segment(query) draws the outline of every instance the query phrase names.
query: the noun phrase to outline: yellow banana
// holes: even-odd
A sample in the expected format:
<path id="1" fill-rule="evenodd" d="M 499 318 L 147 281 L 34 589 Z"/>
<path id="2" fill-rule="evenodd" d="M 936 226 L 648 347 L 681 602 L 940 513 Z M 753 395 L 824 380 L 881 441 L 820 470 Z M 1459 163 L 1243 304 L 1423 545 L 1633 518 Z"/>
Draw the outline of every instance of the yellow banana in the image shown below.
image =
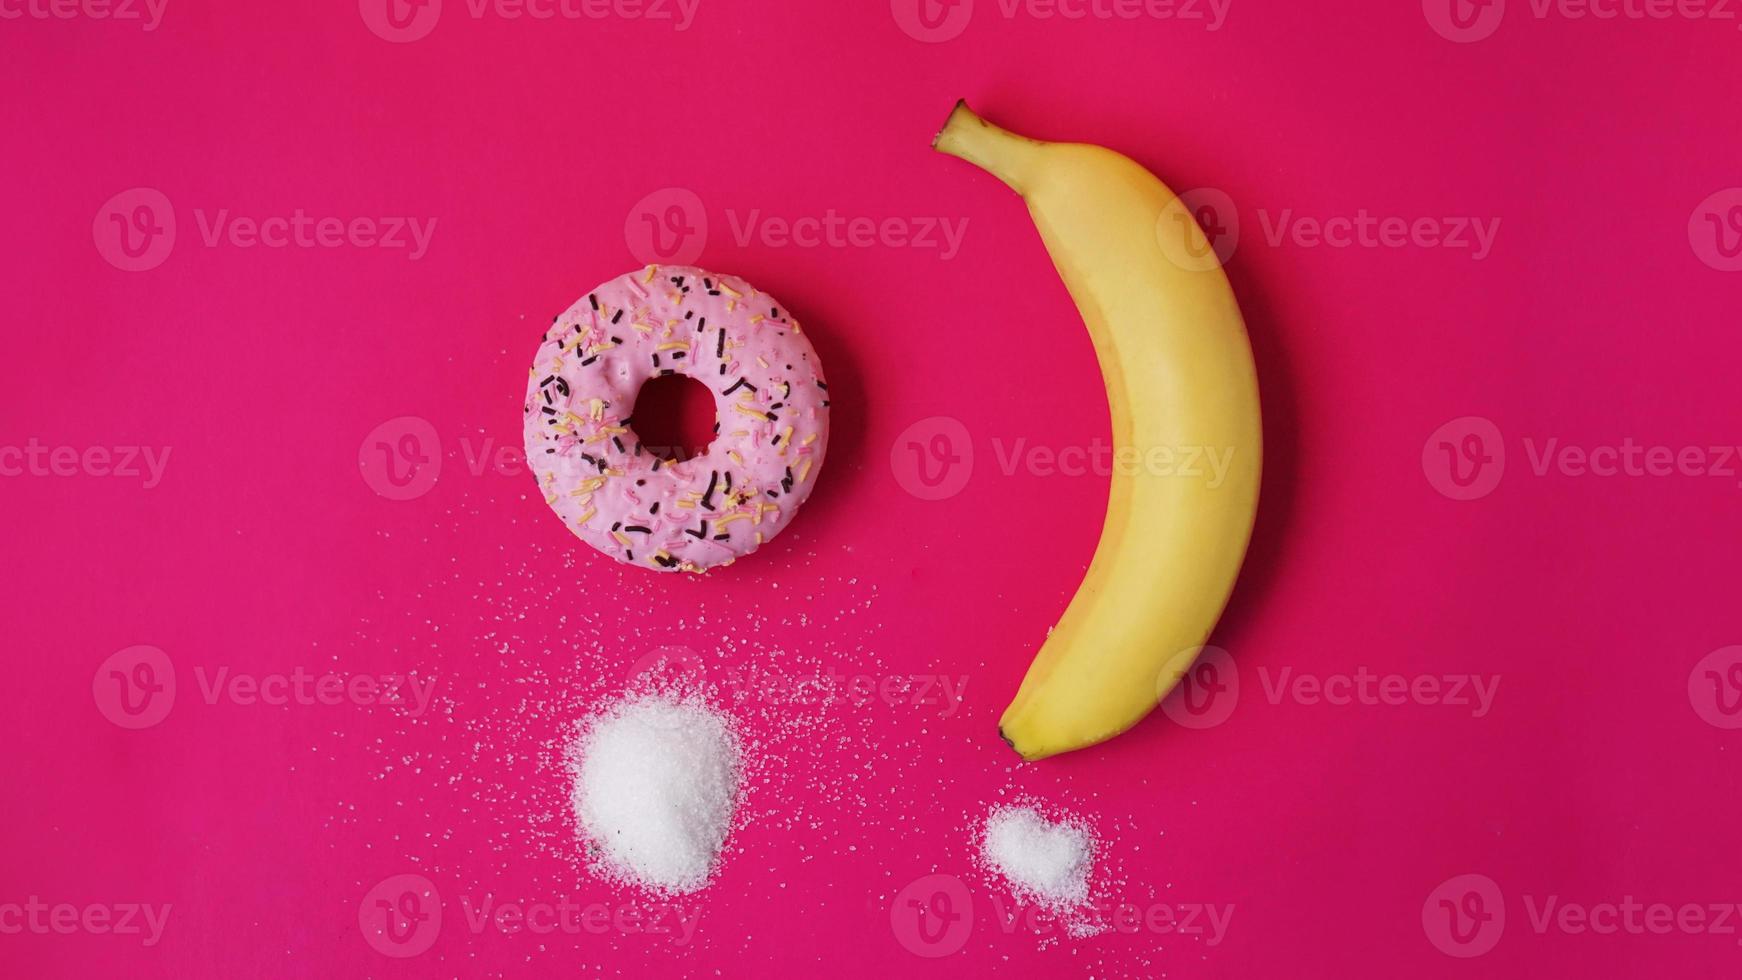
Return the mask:
<path id="1" fill-rule="evenodd" d="M 1249 540 L 1259 492 L 1261 447 L 1260 407 L 1250 341 L 1227 279 L 1200 227 L 1176 195 L 1141 165 L 1101 146 L 1035 141 L 996 127 L 958 102 L 933 146 L 990 172 L 1023 197 L 1049 254 L 1085 321 L 1097 353 L 1109 401 L 1115 464 L 1102 536 L 1082 584 L 1042 646 L 1000 723 L 1000 735 L 1026 759 L 1038 759 L 1103 742 L 1145 718 L 1189 666 L 1226 605 Z"/>

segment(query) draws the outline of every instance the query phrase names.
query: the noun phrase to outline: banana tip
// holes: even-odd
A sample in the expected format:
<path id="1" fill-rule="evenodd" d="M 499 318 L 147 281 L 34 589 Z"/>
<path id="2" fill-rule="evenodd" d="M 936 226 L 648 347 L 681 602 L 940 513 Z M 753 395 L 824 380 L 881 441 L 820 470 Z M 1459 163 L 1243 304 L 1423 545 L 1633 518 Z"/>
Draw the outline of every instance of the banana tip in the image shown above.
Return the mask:
<path id="1" fill-rule="evenodd" d="M 1021 757 L 1025 761 L 1033 761 L 1029 756 L 1016 746 L 1015 742 L 1006 733 L 1000 724 L 998 729 L 998 733 L 1001 740 Z"/>
<path id="2" fill-rule="evenodd" d="M 955 103 L 950 113 L 946 118 L 945 122 L 934 135 L 931 144 L 932 149 L 936 149 L 945 129 L 948 127 L 950 121 L 957 112 L 965 108 L 967 104 L 965 98 L 958 98 Z"/>

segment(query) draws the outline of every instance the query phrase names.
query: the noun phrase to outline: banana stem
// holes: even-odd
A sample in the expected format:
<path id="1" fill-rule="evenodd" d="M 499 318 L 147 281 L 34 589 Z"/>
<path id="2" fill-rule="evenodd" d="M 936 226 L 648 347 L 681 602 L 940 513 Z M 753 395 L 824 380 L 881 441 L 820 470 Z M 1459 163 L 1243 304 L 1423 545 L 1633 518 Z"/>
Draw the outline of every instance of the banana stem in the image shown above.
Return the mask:
<path id="1" fill-rule="evenodd" d="M 1046 144 L 1008 131 L 980 117 L 963 100 L 959 100 L 931 145 L 937 151 L 960 158 L 977 166 L 997 177 L 1019 194 L 1025 193 L 1030 164 Z"/>

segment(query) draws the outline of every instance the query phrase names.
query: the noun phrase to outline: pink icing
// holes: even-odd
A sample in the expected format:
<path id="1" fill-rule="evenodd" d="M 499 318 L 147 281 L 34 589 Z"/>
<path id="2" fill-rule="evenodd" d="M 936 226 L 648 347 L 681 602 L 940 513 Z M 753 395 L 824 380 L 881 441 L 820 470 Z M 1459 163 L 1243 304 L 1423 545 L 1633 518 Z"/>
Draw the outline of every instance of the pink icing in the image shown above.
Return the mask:
<path id="1" fill-rule="evenodd" d="M 812 490 L 827 451 L 829 395 L 817 356 L 798 323 L 775 300 L 740 279 L 685 266 L 654 266 L 605 282 L 555 319 L 535 355 L 524 411 L 525 446 L 531 470 L 552 509 L 580 539 L 622 562 L 662 571 L 701 571 L 749 553 L 784 529 Z M 634 400 L 644 381 L 668 371 L 691 376 L 714 391 L 719 433 L 703 455 L 678 463 L 661 460 L 642 448 L 631 424 Z"/>

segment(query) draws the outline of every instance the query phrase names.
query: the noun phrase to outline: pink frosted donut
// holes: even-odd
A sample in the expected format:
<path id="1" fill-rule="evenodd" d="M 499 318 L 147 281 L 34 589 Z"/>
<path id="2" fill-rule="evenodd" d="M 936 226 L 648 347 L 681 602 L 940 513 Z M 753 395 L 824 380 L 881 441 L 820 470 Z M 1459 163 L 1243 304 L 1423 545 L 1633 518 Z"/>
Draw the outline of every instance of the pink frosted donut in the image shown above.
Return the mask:
<path id="1" fill-rule="evenodd" d="M 816 354 L 798 324 L 770 297 L 740 279 L 682 266 L 651 266 L 604 283 L 555 319 L 535 355 L 524 408 L 524 438 L 528 461 L 548 504 L 578 538 L 622 562 L 656 570 L 700 572 L 752 551 L 784 529 L 810 494 L 823 462 L 828 440 L 829 393 Z M 643 448 L 631 419 L 639 389 L 648 379 L 673 373 L 690 376 L 710 388 L 716 400 L 717 435 L 704 454 L 675 464 Z"/>

